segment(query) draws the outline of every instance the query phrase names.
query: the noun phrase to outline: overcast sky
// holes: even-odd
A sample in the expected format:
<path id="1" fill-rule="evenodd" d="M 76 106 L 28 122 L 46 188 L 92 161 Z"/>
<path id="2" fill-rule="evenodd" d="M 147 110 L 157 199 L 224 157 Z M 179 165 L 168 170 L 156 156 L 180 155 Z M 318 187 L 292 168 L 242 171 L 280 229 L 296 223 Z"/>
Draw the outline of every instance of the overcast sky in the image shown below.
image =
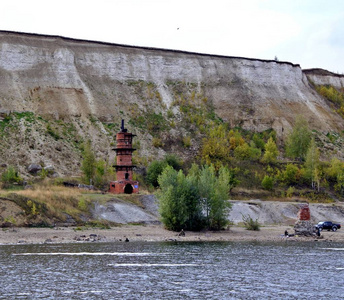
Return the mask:
<path id="1" fill-rule="evenodd" d="M 344 0 L 175 0 L 57 0 L 53 1 L 43 0 L 1 0 L 0 30 L 5 30 L 63 36 L 67 37 L 131 45 L 183 50 L 204 53 L 265 59 L 272 59 L 276 56 L 279 60 L 300 64 L 303 69 L 312 68 L 323 68 L 333 72 L 344 74 Z"/>

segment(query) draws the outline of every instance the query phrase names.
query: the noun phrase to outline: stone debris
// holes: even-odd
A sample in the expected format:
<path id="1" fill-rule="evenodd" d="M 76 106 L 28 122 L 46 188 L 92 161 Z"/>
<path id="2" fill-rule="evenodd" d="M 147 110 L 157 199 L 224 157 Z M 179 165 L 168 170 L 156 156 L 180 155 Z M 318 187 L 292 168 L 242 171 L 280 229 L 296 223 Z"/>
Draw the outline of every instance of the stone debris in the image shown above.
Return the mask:
<path id="1" fill-rule="evenodd" d="M 85 235 L 75 236 L 73 240 L 80 242 L 94 242 L 107 241 L 107 240 L 105 236 L 101 236 L 96 234 L 91 234 L 88 236 Z"/>

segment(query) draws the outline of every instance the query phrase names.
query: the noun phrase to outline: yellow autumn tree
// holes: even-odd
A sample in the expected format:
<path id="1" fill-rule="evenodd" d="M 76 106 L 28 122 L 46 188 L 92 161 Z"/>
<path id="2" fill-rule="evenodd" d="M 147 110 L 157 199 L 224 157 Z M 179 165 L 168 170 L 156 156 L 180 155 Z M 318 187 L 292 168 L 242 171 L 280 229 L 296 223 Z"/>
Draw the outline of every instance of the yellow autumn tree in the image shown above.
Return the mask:
<path id="1" fill-rule="evenodd" d="M 225 163 L 229 161 L 230 157 L 230 138 L 228 130 L 226 125 L 222 124 L 209 129 L 208 132 L 207 137 L 203 139 L 201 151 L 201 158 L 202 162 L 208 165 L 213 164 L 217 170 Z"/>

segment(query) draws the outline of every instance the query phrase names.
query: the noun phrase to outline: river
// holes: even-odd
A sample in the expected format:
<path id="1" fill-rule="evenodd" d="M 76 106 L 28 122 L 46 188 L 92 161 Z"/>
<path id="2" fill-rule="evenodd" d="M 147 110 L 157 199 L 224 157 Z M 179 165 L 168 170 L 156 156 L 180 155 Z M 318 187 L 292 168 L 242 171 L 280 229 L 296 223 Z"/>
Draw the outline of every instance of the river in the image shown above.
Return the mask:
<path id="1" fill-rule="evenodd" d="M 163 242 L 120 242 L 114 243 L 45 244 L 33 245 L 0 245 L 1 286 L 0 299 L 215 299 L 344 299 L 344 243 L 314 242 L 303 243 L 297 242 L 264 243 L 260 242 L 195 242 L 191 243 Z"/>

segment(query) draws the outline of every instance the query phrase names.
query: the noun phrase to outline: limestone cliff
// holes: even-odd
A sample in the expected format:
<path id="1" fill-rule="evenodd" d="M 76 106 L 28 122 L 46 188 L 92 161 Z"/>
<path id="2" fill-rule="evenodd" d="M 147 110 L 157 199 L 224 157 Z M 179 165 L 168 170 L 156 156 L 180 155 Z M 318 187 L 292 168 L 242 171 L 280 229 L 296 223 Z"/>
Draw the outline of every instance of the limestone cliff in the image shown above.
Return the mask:
<path id="1" fill-rule="evenodd" d="M 273 127 L 282 139 L 292 125 L 296 115 L 301 114 L 308 120 L 313 129 L 320 131 L 340 131 L 344 129 L 344 122 L 316 92 L 308 78 L 317 83 L 333 83 L 337 86 L 343 86 L 344 77 L 335 74 L 323 76 L 303 72 L 299 65 L 286 62 L 219 56 L 168 50 L 137 47 L 71 39 L 55 36 L 47 36 L 0 31 L 0 111 L 3 117 L 10 112 L 24 113 L 30 112 L 43 117 L 29 124 L 20 119 L 17 126 L 16 144 L 6 139 L 7 149 L 2 149 L 3 162 L 11 159 L 14 163 L 43 160 L 47 164 L 62 164 L 67 161 L 69 165 L 60 172 L 76 172 L 78 166 L 75 162 L 80 160 L 80 153 L 72 148 L 80 140 L 89 137 L 93 140 L 104 157 L 111 157 L 111 147 L 112 137 L 119 128 L 120 119 L 132 120 L 153 112 L 165 118 L 170 109 L 178 120 L 178 108 L 174 103 L 186 94 L 209 102 L 217 115 L 232 126 L 240 126 L 245 129 L 262 131 Z M 148 150 L 153 136 L 142 129 L 137 128 L 141 144 L 142 155 L 159 155 L 161 149 Z M 64 131 L 64 139 L 52 134 L 59 121 L 71 120 L 73 126 Z M 177 132 L 185 134 L 186 126 L 181 126 L 170 131 L 173 136 Z M 106 128 L 106 124 L 114 124 L 118 127 L 111 127 L 112 133 Z M 40 131 L 43 125 L 48 129 L 44 132 Z M 68 132 L 70 140 L 66 142 Z"/>

